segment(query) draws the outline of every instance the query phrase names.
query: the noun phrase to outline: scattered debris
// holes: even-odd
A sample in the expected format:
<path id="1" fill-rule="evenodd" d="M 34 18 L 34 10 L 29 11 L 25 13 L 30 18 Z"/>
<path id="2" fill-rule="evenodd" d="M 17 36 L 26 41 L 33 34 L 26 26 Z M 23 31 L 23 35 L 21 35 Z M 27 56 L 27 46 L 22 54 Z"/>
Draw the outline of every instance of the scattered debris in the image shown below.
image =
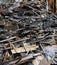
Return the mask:
<path id="1" fill-rule="evenodd" d="M 41 3 L 36 3 L 30 2 L 32 3 L 20 3 L 16 4 L 18 3 L 10 4 L 1 4 L 0 9 L 1 7 L 0 12 L 0 23 L 1 21 L 0 28 L 0 59 L 1 65 L 3 64 L 4 65 L 23 65 L 21 64 L 26 65 L 24 64 L 29 65 L 35 65 L 35 62 L 37 63 L 36 65 L 44 65 L 44 64 L 48 65 L 53 64 L 57 64 L 57 59 L 56 55 L 57 51 L 56 48 L 57 50 L 57 21 L 56 23 L 57 19 L 57 14 L 53 14 L 52 16 L 51 12 L 47 12 L 46 9 L 45 5 L 47 5 L 40 2 Z M 42 63 L 45 62 L 47 63 Z"/>

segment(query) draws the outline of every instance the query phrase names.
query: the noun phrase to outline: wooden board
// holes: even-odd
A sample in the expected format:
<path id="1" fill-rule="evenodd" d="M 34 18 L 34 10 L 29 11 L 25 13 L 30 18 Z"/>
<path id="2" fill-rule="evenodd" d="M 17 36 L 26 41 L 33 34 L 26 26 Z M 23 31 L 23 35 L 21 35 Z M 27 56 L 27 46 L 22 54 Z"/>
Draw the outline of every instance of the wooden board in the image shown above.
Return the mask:
<path id="1" fill-rule="evenodd" d="M 25 45 L 25 47 L 14 48 L 17 50 L 15 51 L 14 49 L 10 51 L 13 53 L 14 55 L 17 51 L 17 53 L 26 52 L 32 51 L 37 49 L 39 47 L 35 45 Z"/>

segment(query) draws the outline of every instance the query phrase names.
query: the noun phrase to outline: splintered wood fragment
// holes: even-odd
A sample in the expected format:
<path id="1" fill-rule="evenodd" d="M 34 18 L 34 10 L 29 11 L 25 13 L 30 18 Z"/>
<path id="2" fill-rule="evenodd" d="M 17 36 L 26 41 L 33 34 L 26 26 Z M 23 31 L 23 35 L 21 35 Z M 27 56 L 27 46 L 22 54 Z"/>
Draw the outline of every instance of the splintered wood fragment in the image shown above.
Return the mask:
<path id="1" fill-rule="evenodd" d="M 10 46 L 14 48 L 15 52 L 17 53 L 16 49 L 14 45 L 15 44 L 13 44 L 9 41 Z"/>
<path id="2" fill-rule="evenodd" d="M 16 48 L 17 53 L 25 52 L 25 51 L 24 47 L 19 47 L 21 48 Z M 14 55 L 16 53 L 14 49 L 10 51 L 13 53 Z"/>
<path id="3" fill-rule="evenodd" d="M 8 41 L 12 39 L 16 38 L 16 36 L 12 37 L 11 38 L 0 41 L 0 43 Z"/>
<path id="4" fill-rule="evenodd" d="M 39 47 L 35 45 L 25 45 L 25 47 L 26 51 L 30 51 L 35 50 Z"/>
<path id="5" fill-rule="evenodd" d="M 9 55 L 8 51 L 7 51 L 4 56 L 3 62 L 5 62 L 7 59 Z"/>
<path id="6" fill-rule="evenodd" d="M 16 53 L 17 52 L 18 53 L 31 51 L 35 50 L 39 47 L 35 45 L 26 45 L 25 49 L 24 47 L 16 48 L 15 47 L 16 51 L 15 53 L 15 50 L 14 49 L 10 51 L 14 54 Z"/>
<path id="7" fill-rule="evenodd" d="M 16 41 L 10 43 L 14 43 L 12 44 L 23 41 L 30 39 L 28 38 L 22 38 L 24 39 L 20 39 Z"/>

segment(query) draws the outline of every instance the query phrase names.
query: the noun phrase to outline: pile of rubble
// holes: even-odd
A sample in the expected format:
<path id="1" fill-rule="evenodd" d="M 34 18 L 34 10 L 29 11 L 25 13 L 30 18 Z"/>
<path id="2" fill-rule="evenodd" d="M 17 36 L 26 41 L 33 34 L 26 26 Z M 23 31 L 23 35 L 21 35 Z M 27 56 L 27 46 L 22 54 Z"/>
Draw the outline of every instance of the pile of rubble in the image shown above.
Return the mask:
<path id="1" fill-rule="evenodd" d="M 22 3 L 6 4 L 1 4 L 0 9 L 1 7 L 0 14 L 0 24 L 1 22 L 0 27 L 0 61 L 1 65 L 44 65 L 44 64 L 48 65 L 53 64 L 57 64 L 57 14 L 53 14 L 52 16 L 51 12 L 47 12 L 46 9 L 45 5 L 47 5 L 43 2 L 40 2 L 36 3 Z"/>

